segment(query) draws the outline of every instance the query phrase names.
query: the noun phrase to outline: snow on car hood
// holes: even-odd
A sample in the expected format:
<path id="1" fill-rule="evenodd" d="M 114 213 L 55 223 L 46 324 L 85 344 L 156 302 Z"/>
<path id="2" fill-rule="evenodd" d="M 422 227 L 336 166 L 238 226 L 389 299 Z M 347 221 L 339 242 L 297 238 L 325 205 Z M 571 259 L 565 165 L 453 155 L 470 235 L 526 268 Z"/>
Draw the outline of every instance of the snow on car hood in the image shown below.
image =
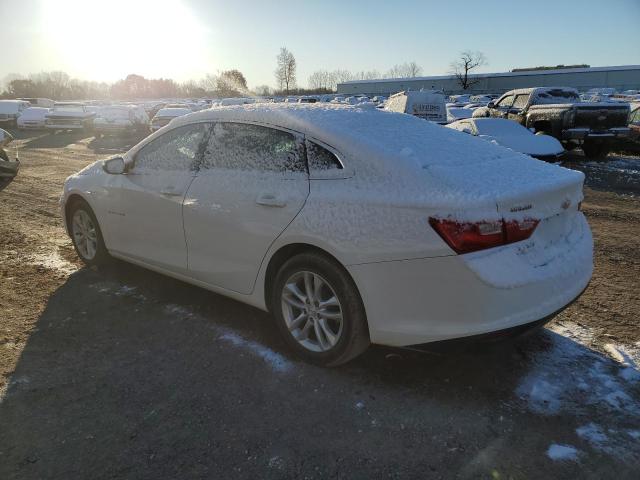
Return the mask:
<path id="1" fill-rule="evenodd" d="M 540 156 L 556 155 L 561 153 L 565 150 L 557 139 L 548 135 L 541 135 L 525 134 L 523 135 L 502 135 L 498 137 L 489 135 L 480 135 L 479 138 L 498 144 L 521 153 Z"/>
<path id="2" fill-rule="evenodd" d="M 506 215 L 516 218 L 534 215 L 546 216 L 556 211 L 565 200 L 575 205 L 582 199 L 582 184 L 585 177 L 582 173 L 546 163 L 514 151 L 406 114 L 343 105 L 311 104 L 260 104 L 226 107 L 217 107 L 178 118 L 172 122 L 177 125 L 197 120 L 251 121 L 281 126 L 306 134 L 336 148 L 353 168 L 359 182 L 374 184 L 373 188 L 383 188 L 388 203 L 402 196 L 401 202 L 432 207 L 452 216 L 477 217 L 481 219 Z"/>

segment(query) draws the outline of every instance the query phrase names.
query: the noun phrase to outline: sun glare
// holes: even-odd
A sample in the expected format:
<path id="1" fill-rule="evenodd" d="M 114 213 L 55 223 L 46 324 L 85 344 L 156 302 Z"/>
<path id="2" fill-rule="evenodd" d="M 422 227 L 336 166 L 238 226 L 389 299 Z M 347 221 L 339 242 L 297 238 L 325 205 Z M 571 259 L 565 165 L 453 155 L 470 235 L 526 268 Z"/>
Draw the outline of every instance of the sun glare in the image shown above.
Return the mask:
<path id="1" fill-rule="evenodd" d="M 43 2 L 43 28 L 51 53 L 60 64 L 60 68 L 84 79 L 113 81 L 130 73 L 136 73 L 151 77 L 170 77 L 180 80 L 199 76 L 213 59 L 207 57 L 205 30 L 186 5 L 178 0 L 112 0 L 108 2 L 93 0 L 61 0 Z"/>

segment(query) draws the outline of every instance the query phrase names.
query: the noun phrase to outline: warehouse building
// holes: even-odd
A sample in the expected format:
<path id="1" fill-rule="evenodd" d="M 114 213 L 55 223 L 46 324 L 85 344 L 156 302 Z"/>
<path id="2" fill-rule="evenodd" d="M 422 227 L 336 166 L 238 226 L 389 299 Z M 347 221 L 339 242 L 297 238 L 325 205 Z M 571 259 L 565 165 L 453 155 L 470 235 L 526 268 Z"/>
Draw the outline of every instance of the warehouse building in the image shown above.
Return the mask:
<path id="1" fill-rule="evenodd" d="M 632 89 L 640 89 L 640 65 L 621 66 L 553 69 L 547 70 L 534 70 L 500 73 L 470 74 L 469 78 L 477 82 L 464 92 L 457 79 L 454 75 L 390 79 L 351 81 L 338 84 L 337 89 L 338 94 L 355 95 L 359 94 L 372 95 L 387 95 L 405 90 L 435 89 L 442 90 L 447 94 L 472 93 L 476 94 L 491 93 L 499 94 L 512 89 L 529 87 L 560 86 L 574 87 L 581 91 L 597 88 L 609 87 L 621 91 Z"/>

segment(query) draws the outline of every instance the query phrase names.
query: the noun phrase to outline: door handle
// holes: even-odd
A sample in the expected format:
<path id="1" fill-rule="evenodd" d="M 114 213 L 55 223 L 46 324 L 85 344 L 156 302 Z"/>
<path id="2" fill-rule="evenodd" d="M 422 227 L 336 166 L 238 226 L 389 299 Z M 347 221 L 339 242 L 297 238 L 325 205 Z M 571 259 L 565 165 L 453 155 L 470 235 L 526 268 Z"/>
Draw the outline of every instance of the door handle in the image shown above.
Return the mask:
<path id="1" fill-rule="evenodd" d="M 256 200 L 256 203 L 260 205 L 272 207 L 277 207 L 281 208 L 286 206 L 286 202 L 279 196 L 275 194 L 266 193 L 260 194 Z"/>

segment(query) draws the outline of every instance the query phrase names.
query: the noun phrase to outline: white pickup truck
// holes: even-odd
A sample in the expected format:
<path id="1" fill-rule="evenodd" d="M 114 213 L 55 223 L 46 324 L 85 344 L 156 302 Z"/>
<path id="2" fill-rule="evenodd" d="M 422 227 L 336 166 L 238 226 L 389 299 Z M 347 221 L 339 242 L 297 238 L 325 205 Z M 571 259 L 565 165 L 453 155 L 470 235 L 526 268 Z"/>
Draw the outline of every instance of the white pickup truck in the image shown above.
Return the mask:
<path id="1" fill-rule="evenodd" d="M 83 103 L 71 102 L 57 102 L 54 107 L 45 117 L 45 128 L 55 131 L 60 130 L 82 130 L 87 131 L 93 128 L 93 121 L 96 113 L 89 111 Z"/>

